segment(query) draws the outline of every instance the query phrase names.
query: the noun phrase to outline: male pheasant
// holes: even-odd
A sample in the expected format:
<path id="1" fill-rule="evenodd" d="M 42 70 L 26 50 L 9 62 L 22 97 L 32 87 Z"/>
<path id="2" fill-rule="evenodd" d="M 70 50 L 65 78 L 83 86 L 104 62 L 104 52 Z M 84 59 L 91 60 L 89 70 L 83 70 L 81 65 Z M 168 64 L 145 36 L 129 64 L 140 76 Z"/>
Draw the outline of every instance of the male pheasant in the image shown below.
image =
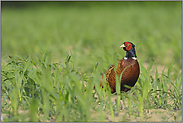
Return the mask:
<path id="1" fill-rule="evenodd" d="M 121 86 L 120 91 L 128 92 L 127 91 L 131 89 L 124 86 L 125 85 L 132 87 L 133 87 L 138 79 L 140 72 L 139 63 L 138 63 L 136 54 L 135 49 L 135 45 L 133 43 L 129 42 L 124 42 L 123 45 L 119 46 L 125 51 L 126 51 L 126 56 L 122 59 L 119 62 L 118 60 L 118 65 L 115 73 L 114 66 L 115 65 L 111 65 L 109 69 L 105 72 L 107 84 L 109 85 L 111 89 L 111 93 L 115 93 L 116 91 L 116 73 L 119 78 L 121 74 Z M 100 86 L 102 86 L 102 81 L 100 81 Z M 103 79 L 103 76 L 102 77 Z"/>

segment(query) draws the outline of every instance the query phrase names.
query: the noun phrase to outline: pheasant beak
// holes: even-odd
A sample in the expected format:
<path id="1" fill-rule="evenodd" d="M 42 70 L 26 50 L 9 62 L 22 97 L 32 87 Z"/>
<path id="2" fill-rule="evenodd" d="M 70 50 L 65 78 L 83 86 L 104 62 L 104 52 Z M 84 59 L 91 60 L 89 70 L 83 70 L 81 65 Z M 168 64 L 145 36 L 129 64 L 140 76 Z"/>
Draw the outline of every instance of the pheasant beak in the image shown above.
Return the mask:
<path id="1" fill-rule="evenodd" d="M 122 48 L 126 47 L 124 44 L 119 47 Z"/>

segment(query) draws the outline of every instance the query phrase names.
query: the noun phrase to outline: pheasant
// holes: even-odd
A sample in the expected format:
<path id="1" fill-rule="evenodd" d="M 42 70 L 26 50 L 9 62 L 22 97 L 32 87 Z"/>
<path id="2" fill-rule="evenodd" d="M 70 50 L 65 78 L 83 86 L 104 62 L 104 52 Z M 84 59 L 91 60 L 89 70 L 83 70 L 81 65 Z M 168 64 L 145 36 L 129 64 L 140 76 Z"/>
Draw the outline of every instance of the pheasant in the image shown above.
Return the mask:
<path id="1" fill-rule="evenodd" d="M 114 66 L 115 65 L 111 65 L 109 69 L 104 73 L 106 75 L 106 79 L 107 83 L 110 87 L 111 89 L 111 93 L 115 93 L 116 91 L 116 75 L 120 78 L 121 75 L 121 84 L 120 91 L 122 91 L 126 92 L 130 90 L 131 89 L 123 85 L 126 85 L 132 87 L 133 87 L 138 79 L 140 72 L 139 63 L 138 63 L 136 54 L 135 49 L 135 45 L 133 43 L 129 42 L 125 42 L 119 47 L 123 48 L 124 51 L 126 51 L 126 56 L 122 59 L 119 62 L 118 60 L 118 65 L 115 73 Z M 102 82 L 100 79 L 100 86 L 102 86 Z M 102 79 L 103 77 L 105 75 L 102 75 Z"/>

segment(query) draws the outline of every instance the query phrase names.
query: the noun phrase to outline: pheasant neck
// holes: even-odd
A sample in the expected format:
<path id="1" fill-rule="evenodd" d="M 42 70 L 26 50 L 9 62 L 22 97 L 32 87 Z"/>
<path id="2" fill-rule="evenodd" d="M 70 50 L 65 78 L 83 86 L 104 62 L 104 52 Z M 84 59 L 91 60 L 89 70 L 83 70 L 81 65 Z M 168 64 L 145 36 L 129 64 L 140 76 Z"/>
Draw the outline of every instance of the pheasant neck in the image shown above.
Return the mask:
<path id="1" fill-rule="evenodd" d="M 135 49 L 133 47 L 131 50 L 126 52 L 126 56 L 123 58 L 126 59 L 131 58 L 136 60 L 137 56 L 136 55 Z"/>
<path id="2" fill-rule="evenodd" d="M 135 57 L 131 57 L 132 59 L 137 60 L 137 58 Z M 123 58 L 126 60 L 129 58 L 125 57 Z"/>

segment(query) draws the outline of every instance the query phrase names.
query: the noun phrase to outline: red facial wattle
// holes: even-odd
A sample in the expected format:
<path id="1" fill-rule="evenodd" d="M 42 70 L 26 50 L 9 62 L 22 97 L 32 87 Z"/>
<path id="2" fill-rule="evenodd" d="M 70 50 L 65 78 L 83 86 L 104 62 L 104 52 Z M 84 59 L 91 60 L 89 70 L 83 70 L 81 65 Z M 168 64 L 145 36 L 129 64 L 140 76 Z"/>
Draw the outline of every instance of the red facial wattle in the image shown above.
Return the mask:
<path id="1" fill-rule="evenodd" d="M 126 50 L 130 51 L 129 50 L 131 49 L 132 45 L 131 43 L 127 42 L 125 42 Z"/>

